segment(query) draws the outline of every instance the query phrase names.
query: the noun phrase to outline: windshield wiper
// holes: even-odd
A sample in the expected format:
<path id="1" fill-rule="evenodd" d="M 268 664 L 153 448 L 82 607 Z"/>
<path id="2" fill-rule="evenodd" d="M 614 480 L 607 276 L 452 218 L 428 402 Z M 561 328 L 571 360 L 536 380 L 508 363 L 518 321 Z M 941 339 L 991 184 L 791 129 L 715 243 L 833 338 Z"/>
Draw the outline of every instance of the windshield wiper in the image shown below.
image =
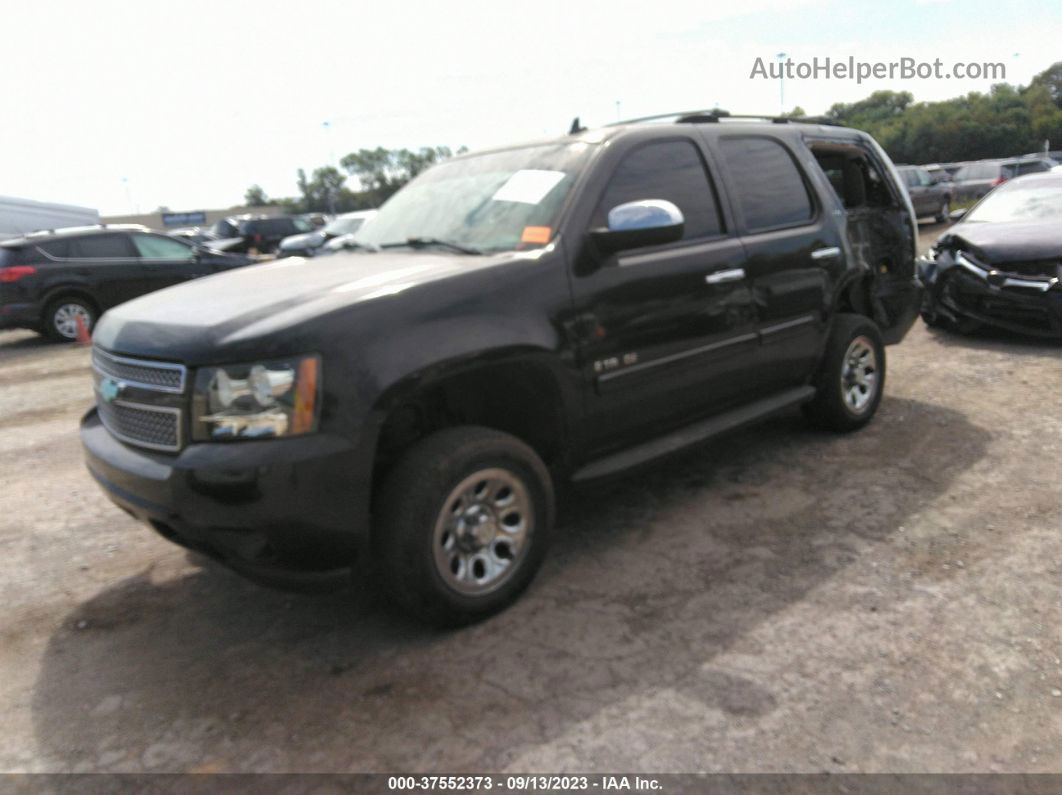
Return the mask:
<path id="1" fill-rule="evenodd" d="M 433 246 L 445 248 L 458 253 L 472 255 L 479 255 L 483 253 L 481 250 L 438 238 L 430 237 L 409 237 L 405 241 L 380 244 L 379 248 L 383 249 L 399 247 L 409 247 L 417 249 Z"/>

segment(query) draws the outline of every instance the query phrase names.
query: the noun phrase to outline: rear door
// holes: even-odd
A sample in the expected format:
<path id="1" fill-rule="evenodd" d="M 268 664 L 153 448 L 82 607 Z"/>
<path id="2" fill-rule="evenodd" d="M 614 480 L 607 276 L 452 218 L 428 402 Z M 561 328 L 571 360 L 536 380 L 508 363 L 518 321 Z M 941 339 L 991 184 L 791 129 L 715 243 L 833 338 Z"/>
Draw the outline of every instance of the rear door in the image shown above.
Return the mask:
<path id="1" fill-rule="evenodd" d="M 87 286 L 103 310 L 136 297 L 143 293 L 142 271 L 136 252 L 126 234 L 116 232 L 89 235 L 69 240 L 69 259 L 66 263 L 77 280 Z"/>
<path id="2" fill-rule="evenodd" d="M 164 235 L 141 233 L 133 233 L 130 238 L 139 256 L 142 270 L 143 282 L 142 293 L 150 292 L 185 281 L 206 275 L 212 271 L 210 267 L 200 262 L 193 246 Z"/>
<path id="3" fill-rule="evenodd" d="M 833 286 L 843 271 L 842 241 L 838 225 L 832 220 L 812 186 L 806 168 L 815 164 L 803 144 L 796 136 L 788 140 L 769 134 L 723 134 L 714 140 L 746 254 L 745 271 L 757 315 L 757 330 L 761 340 L 749 389 L 749 395 L 764 395 L 804 382 L 815 367 L 826 329 L 826 316 Z M 809 162 L 801 164 L 804 155 Z"/>
<path id="4" fill-rule="evenodd" d="M 589 385 L 587 436 L 616 446 L 685 422 L 740 399 L 745 389 L 749 352 L 756 348 L 755 315 L 750 291 L 741 271 L 744 255 L 710 175 L 702 146 L 691 134 L 666 138 L 628 139 L 613 145 L 599 163 L 603 186 L 590 200 L 594 207 L 586 230 L 607 226 L 608 210 L 626 202 L 653 199 L 672 201 L 685 217 L 684 236 L 679 242 L 624 251 L 607 257 L 588 272 L 572 274 L 577 319 L 573 325 L 584 380 Z"/>

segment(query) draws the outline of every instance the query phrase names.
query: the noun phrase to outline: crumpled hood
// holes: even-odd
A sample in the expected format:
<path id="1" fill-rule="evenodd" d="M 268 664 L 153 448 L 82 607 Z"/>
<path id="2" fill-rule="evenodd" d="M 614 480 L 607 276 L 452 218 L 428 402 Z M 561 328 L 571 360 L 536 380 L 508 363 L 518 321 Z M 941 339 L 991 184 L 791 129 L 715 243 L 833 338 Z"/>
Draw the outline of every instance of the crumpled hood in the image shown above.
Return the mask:
<path id="1" fill-rule="evenodd" d="M 1011 262 L 1042 260 L 1062 257 L 1062 224 L 1055 222 L 1018 222 L 984 223 L 973 222 L 957 224 L 947 231 L 937 243 L 944 245 L 955 243 L 960 248 L 968 250 L 988 264 L 996 265 Z"/>
<path id="2" fill-rule="evenodd" d="M 196 364 L 224 360 L 225 346 L 239 346 L 264 336 L 291 338 L 291 331 L 318 317 L 353 306 L 400 294 L 412 287 L 505 262 L 509 256 L 464 256 L 441 253 L 404 251 L 375 253 L 342 253 L 318 260 L 292 257 L 201 278 L 142 296 L 105 312 L 94 331 L 94 342 L 111 351 Z"/>

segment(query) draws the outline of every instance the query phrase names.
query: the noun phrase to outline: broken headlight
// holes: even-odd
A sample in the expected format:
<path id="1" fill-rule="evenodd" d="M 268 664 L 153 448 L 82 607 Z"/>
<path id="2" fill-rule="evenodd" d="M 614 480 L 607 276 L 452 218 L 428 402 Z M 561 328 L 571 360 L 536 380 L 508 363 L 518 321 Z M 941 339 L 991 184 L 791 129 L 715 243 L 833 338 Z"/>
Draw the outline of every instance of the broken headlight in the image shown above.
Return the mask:
<path id="1" fill-rule="evenodd" d="M 317 429 L 321 368 L 319 355 L 308 355 L 300 357 L 200 369 L 197 375 L 193 406 L 193 440 L 263 439 L 311 433 Z"/>

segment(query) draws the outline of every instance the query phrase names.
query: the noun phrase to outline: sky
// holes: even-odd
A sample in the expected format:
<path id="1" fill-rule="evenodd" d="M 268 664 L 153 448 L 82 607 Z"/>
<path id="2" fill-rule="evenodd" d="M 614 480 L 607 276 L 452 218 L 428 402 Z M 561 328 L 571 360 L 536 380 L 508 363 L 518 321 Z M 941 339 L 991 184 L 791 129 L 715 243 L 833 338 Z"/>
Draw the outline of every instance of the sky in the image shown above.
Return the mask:
<path id="1" fill-rule="evenodd" d="M 751 77 L 757 56 L 769 63 L 782 51 L 795 61 L 827 58 L 871 61 L 990 61 L 1006 65 L 1006 82 L 1023 85 L 1061 56 L 1062 20 L 1056 3 L 1033 0 L 893 0 L 869 3 L 852 0 L 742 0 L 714 6 L 704 0 L 482 2 L 463 0 L 443 2 L 207 2 L 2 0 L 5 35 L 0 58 L 0 194 L 97 208 L 105 215 L 152 211 L 161 205 L 179 211 L 239 205 L 247 186 L 260 184 L 270 196 L 296 195 L 296 169 L 332 164 L 355 149 L 466 145 L 472 150 L 565 133 L 576 115 L 587 127 L 642 115 L 719 106 L 733 113 L 778 113 L 780 81 Z M 995 80 L 786 80 L 784 105 L 819 114 L 835 102 L 853 102 L 879 89 L 908 90 L 921 102 L 986 90 Z"/>

